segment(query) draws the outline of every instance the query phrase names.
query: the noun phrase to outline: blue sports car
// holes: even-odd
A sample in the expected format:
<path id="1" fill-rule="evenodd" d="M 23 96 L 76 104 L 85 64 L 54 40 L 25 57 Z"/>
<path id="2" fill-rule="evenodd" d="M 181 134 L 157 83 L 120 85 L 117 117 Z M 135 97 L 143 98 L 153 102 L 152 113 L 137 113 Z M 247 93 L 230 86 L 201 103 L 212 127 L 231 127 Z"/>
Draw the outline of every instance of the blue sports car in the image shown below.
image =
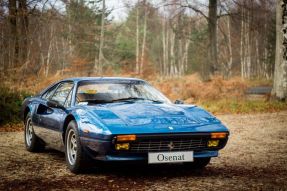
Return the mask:
<path id="1" fill-rule="evenodd" d="M 181 163 L 193 168 L 203 168 L 210 162 L 210 158 L 218 156 L 218 151 L 226 145 L 229 133 L 228 129 L 215 117 L 201 108 L 193 105 L 186 105 L 177 100 L 174 104 L 161 93 L 144 80 L 131 78 L 111 78 L 107 77 L 91 78 L 73 78 L 62 80 L 50 86 L 37 95 L 24 100 L 22 107 L 22 115 L 25 126 L 24 134 L 26 149 L 31 152 L 39 151 L 47 146 L 64 152 L 68 168 L 75 173 L 80 171 L 89 159 L 104 161 L 143 161 L 149 164 L 170 163 Z"/>

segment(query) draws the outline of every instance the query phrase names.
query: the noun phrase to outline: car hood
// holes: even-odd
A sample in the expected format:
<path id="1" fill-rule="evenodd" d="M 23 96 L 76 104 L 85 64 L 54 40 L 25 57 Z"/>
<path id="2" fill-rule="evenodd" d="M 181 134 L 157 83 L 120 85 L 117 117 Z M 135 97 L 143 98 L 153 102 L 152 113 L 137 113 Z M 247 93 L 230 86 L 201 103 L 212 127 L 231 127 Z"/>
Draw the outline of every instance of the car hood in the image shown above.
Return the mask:
<path id="1" fill-rule="evenodd" d="M 139 102 L 120 102 L 122 103 L 103 104 L 95 106 L 84 106 L 84 109 L 90 117 L 91 120 L 96 120 L 99 124 L 99 120 L 103 124 L 114 134 L 141 133 L 159 133 L 180 132 L 205 131 L 210 131 L 210 128 L 200 129 L 197 129 L 203 126 L 208 126 L 216 124 L 222 124 L 216 118 L 204 110 L 194 105 L 183 105 L 159 103 Z"/>

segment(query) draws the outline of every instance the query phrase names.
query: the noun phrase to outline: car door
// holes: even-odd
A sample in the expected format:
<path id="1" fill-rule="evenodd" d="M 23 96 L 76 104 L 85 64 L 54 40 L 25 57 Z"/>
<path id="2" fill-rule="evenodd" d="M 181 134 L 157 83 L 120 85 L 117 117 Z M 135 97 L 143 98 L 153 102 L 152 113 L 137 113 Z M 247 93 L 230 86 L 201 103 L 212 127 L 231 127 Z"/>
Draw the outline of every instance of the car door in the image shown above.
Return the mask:
<path id="1" fill-rule="evenodd" d="M 39 121 L 38 126 L 40 130 L 40 137 L 51 147 L 60 150 L 62 150 L 63 143 L 62 138 L 62 134 L 61 127 L 63 126 L 64 120 L 67 114 L 67 110 L 66 109 L 49 107 L 47 104 L 48 101 L 55 101 L 62 105 L 66 107 L 70 106 L 71 98 L 73 87 L 74 86 L 73 82 L 64 82 L 60 83 L 52 94 L 46 97 L 46 102 L 42 103 L 38 106 L 37 114 L 39 115 Z"/>
<path id="2" fill-rule="evenodd" d="M 47 131 L 43 128 L 42 123 L 42 116 L 50 114 L 52 111 L 47 105 L 47 101 L 48 101 L 50 97 L 52 97 L 56 90 L 59 85 L 59 83 L 56 84 L 49 88 L 40 96 L 39 95 L 39 99 L 37 99 L 36 105 L 36 109 L 32 116 L 32 120 L 34 128 L 34 131 L 36 135 L 46 142 L 47 142 L 46 138 L 47 134 Z"/>

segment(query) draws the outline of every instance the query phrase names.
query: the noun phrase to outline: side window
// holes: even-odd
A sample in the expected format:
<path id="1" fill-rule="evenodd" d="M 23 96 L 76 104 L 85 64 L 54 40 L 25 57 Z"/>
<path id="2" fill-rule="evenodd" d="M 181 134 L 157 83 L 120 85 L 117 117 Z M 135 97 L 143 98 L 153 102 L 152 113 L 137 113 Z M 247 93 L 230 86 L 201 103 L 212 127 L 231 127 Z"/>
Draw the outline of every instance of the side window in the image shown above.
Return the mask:
<path id="1" fill-rule="evenodd" d="M 55 85 L 46 91 L 42 96 L 43 99 L 49 100 L 50 97 L 51 99 L 51 97 L 54 93 L 56 89 L 58 86 L 58 84 Z"/>
<path id="2" fill-rule="evenodd" d="M 70 92 L 73 86 L 73 83 L 67 82 L 65 83 L 60 84 L 55 92 L 51 98 L 51 100 L 57 101 L 61 104 L 64 105 L 68 95 L 69 95 Z"/>
<path id="3" fill-rule="evenodd" d="M 73 89 L 73 87 L 70 91 L 68 96 L 65 102 L 64 106 L 67 107 L 71 106 L 72 95 Z"/>

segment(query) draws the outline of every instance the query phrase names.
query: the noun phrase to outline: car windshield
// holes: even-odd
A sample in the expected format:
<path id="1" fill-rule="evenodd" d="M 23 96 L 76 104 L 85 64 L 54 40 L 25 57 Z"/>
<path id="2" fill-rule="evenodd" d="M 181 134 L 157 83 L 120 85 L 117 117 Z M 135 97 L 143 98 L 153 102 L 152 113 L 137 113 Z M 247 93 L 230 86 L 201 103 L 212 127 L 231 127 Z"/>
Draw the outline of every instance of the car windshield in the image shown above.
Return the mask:
<path id="1" fill-rule="evenodd" d="M 76 97 L 76 104 L 91 104 L 102 103 L 123 102 L 127 102 L 144 101 L 162 103 L 170 103 L 170 100 L 167 98 L 160 92 L 150 85 L 144 82 L 140 81 L 118 82 L 102 82 L 94 81 L 96 82 L 87 81 L 85 82 L 79 83 L 77 90 Z"/>

